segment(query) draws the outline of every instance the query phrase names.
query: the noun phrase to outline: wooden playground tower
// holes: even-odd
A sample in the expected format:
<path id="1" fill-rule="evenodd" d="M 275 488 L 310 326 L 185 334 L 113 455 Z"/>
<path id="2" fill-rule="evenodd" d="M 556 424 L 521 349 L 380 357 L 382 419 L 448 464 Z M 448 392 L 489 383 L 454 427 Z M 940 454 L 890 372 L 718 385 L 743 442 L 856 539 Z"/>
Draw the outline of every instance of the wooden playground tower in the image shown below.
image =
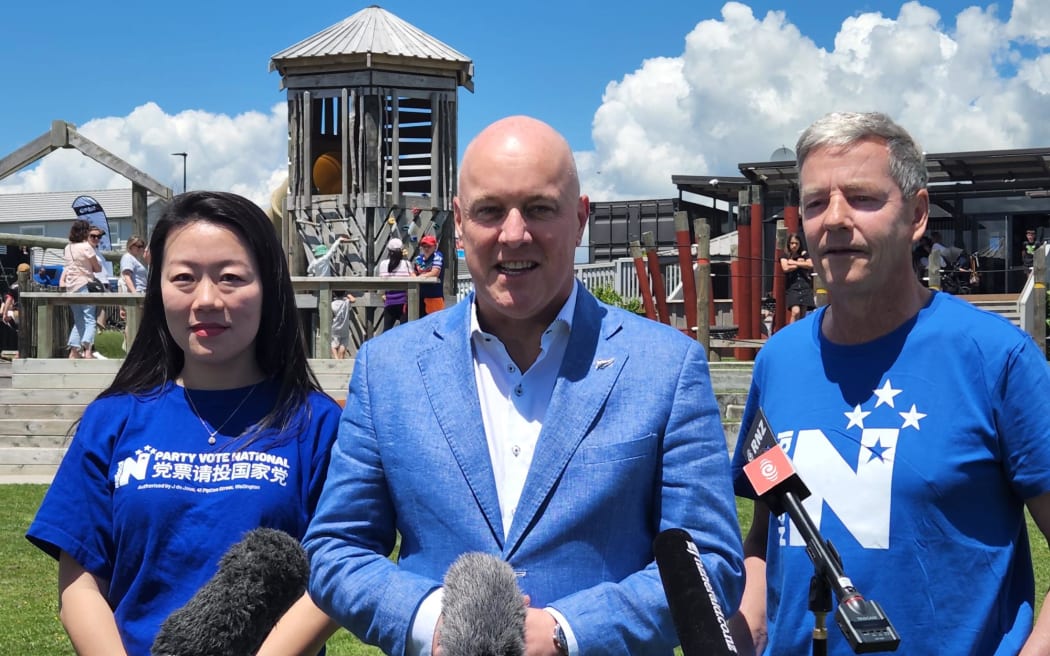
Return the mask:
<path id="1" fill-rule="evenodd" d="M 281 86 L 288 91 L 289 177 L 278 228 L 292 272 L 301 276 L 309 263 L 334 244 L 341 234 L 350 238 L 330 260 L 332 276 L 374 276 L 389 239 L 401 238 L 407 256 L 415 255 L 421 236 L 434 234 L 445 257 L 447 295 L 456 279 L 454 232 L 451 211 L 457 176 L 457 96 L 460 85 L 473 92 L 473 63 L 469 58 L 378 6 L 370 6 L 271 57 L 270 68 L 281 73 Z"/>

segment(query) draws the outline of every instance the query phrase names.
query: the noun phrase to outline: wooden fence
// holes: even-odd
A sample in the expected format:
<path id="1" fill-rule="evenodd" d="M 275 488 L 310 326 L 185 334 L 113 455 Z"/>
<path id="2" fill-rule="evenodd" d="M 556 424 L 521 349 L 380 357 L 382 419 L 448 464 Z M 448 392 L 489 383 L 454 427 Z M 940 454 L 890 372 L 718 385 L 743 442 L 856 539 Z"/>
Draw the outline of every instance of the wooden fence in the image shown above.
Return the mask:
<path id="1" fill-rule="evenodd" d="M 331 338 L 332 310 L 331 305 L 334 292 L 347 291 L 356 297 L 351 324 L 351 343 L 348 347 L 352 358 L 361 343 L 381 332 L 379 318 L 382 314 L 383 292 L 397 290 L 408 291 L 408 320 L 418 319 L 420 288 L 425 285 L 441 284 L 436 279 L 404 277 L 293 277 L 292 281 L 312 358 L 328 358 Z M 141 319 L 143 294 L 124 292 L 79 293 L 65 292 L 24 291 L 21 295 L 22 312 L 19 339 L 19 355 L 24 358 L 44 358 L 65 357 L 65 342 L 70 326 L 70 313 L 62 310 L 70 305 L 88 304 L 125 309 L 127 344 L 133 341 Z M 22 289 L 31 289 L 27 279 L 20 282 Z"/>

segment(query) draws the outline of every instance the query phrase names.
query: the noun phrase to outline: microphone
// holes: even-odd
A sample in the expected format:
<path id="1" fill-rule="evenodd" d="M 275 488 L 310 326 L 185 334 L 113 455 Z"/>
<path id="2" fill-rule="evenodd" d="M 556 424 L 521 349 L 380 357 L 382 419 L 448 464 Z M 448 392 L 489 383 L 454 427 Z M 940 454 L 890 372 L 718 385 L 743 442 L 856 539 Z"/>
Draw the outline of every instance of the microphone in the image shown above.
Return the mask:
<path id="1" fill-rule="evenodd" d="M 515 573 L 507 562 L 489 554 L 471 551 L 457 558 L 445 574 L 442 608 L 443 619 L 438 640 L 444 656 L 525 656 L 524 630 L 526 610 L 524 596 L 518 586 Z"/>
<path id="2" fill-rule="evenodd" d="M 253 656 L 278 620 L 305 592 L 309 574 L 309 565 L 305 551 L 297 540 L 283 531 L 266 528 L 257 528 L 247 533 L 241 541 L 232 545 L 220 561 L 217 572 L 184 606 L 174 612 L 164 621 L 151 648 L 152 656 Z"/>
<path id="3" fill-rule="evenodd" d="M 812 589 L 815 580 L 822 578 L 837 598 L 836 622 L 855 653 L 895 651 L 899 645 L 900 638 L 878 603 L 864 598 L 844 573 L 841 558 L 830 541 L 823 538 L 814 522 L 802 504 L 802 500 L 810 494 L 787 455 L 776 440 L 763 411 L 759 407 L 749 429 L 750 434 L 744 456 L 747 463 L 742 470 L 758 497 L 777 515 L 787 513 L 805 541 L 807 554 L 814 565 L 815 578 L 811 585 L 811 601 L 814 596 Z"/>
<path id="4" fill-rule="evenodd" d="M 783 501 L 786 494 L 790 493 L 800 501 L 810 496 L 810 492 L 802 481 L 786 453 L 777 441 L 762 410 L 759 408 L 749 430 L 750 435 L 744 455 L 747 463 L 743 469 L 745 476 L 754 489 L 757 496 L 767 504 L 775 515 L 780 515 L 787 511 Z"/>
<path id="5" fill-rule="evenodd" d="M 698 549 L 687 531 L 677 528 L 661 531 L 654 540 L 653 547 L 655 558 L 676 631 L 680 642 L 683 656 L 731 656 L 739 653 L 732 638 L 726 617 L 700 558 Z"/>

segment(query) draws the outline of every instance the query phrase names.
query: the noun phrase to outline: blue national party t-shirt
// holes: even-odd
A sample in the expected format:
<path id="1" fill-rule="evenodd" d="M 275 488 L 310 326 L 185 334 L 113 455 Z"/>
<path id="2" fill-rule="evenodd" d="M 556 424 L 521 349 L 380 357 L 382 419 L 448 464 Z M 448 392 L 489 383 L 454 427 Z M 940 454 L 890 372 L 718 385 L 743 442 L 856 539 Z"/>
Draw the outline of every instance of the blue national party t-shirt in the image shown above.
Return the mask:
<path id="1" fill-rule="evenodd" d="M 208 444 L 208 433 L 225 421 L 251 388 L 216 391 L 190 390 L 193 403 L 212 429 L 206 429 L 188 404 L 186 389 L 171 382 L 145 397 L 122 394 L 95 400 L 86 410 L 67 453 L 26 537 L 55 558 L 62 549 L 90 572 L 109 581 L 109 597 L 125 647 L 132 656 L 146 655 L 163 620 L 186 602 L 214 574 L 221 556 L 248 531 L 259 526 L 282 530 L 302 540 L 324 482 L 331 445 L 336 437 L 340 407 L 325 395 L 313 392 L 286 431 L 264 431 L 252 445 L 236 437 L 264 416 L 276 404 L 278 385 L 270 381 L 260 383 L 224 426 L 215 445 Z"/>
<path id="2" fill-rule="evenodd" d="M 846 346 L 830 343 L 819 333 L 824 309 L 776 333 L 758 355 L 742 427 L 745 432 L 759 406 L 811 492 L 803 504 L 821 532 L 841 554 L 845 572 L 864 597 L 878 601 L 901 636 L 900 653 L 986 656 L 1017 653 L 1032 628 L 1034 584 L 1022 502 L 1050 490 L 1050 416 L 1042 399 L 1050 388 L 1050 370 L 1031 338 L 1006 321 L 947 294 L 936 293 L 916 317 L 888 335 L 865 344 Z M 797 528 L 784 516 L 771 518 L 767 551 L 769 646 L 767 655 L 809 654 L 814 617 L 808 608 L 809 582 L 814 570 Z M 738 495 L 754 494 L 742 472 L 745 437 L 742 433 L 732 465 Z M 837 626 L 829 627 L 828 654 L 843 656 L 853 653 Z"/>

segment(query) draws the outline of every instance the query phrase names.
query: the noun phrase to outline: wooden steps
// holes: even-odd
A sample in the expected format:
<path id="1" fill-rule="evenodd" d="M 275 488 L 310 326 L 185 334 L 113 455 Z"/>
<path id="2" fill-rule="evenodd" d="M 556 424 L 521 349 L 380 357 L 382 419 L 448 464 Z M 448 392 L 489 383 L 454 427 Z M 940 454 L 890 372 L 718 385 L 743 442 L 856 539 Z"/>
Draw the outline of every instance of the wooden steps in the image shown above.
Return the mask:
<path id="1" fill-rule="evenodd" d="M 86 407 L 112 379 L 121 364 L 120 360 L 16 359 L 11 362 L 0 361 L 0 482 L 50 482 L 68 444 L 70 428 Z M 749 388 L 753 362 L 722 361 L 710 363 L 712 382 L 719 407 L 728 449 L 732 452 L 740 426 L 740 418 Z M 310 359 L 310 363 L 324 390 L 338 400 L 345 398 L 354 360 Z M 1016 295 L 984 295 L 961 297 L 977 306 L 1003 315 L 1016 324 L 1019 320 L 1016 313 Z"/>
<path id="2" fill-rule="evenodd" d="M 16 359 L 12 362 L 11 391 L 17 396 L 21 389 L 26 403 L 38 404 L 86 404 L 111 382 L 123 360 Z M 345 396 L 353 364 L 353 360 L 310 359 L 309 363 L 324 390 L 334 396 Z"/>
<path id="3" fill-rule="evenodd" d="M 980 294 L 960 296 L 958 297 L 969 302 L 979 308 L 1002 316 L 1019 328 L 1021 323 L 1020 313 L 1017 306 L 1018 294 Z"/>
<path id="4" fill-rule="evenodd" d="M 53 476 L 71 438 L 70 429 L 88 404 L 111 382 L 122 362 L 117 360 L 17 359 L 10 363 L 10 387 L 0 387 L 0 479 L 12 482 L 48 482 Z M 338 400 L 345 398 L 353 364 L 352 360 L 319 360 L 310 360 L 310 365 L 325 391 Z"/>
<path id="5" fill-rule="evenodd" d="M 70 428 L 86 407 L 111 381 L 122 361 L 113 360 L 21 359 L 10 363 L 10 387 L 0 387 L 0 482 L 50 482 L 68 445 Z M 712 381 L 720 408 L 728 449 L 733 450 L 739 429 L 739 417 L 750 383 L 752 362 L 715 362 L 710 364 Z M 354 360 L 315 359 L 309 362 L 324 390 L 338 400 L 345 398 Z"/>

